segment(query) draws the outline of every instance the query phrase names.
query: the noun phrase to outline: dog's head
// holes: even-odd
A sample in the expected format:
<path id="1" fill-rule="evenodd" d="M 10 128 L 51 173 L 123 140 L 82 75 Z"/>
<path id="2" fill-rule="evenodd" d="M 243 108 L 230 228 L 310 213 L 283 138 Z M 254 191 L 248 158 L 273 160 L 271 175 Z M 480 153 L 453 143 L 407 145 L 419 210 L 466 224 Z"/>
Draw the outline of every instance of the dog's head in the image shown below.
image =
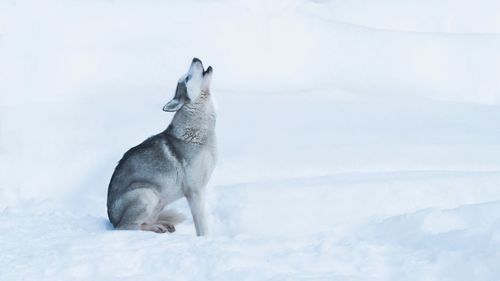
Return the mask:
<path id="1" fill-rule="evenodd" d="M 174 112 L 179 110 L 185 104 L 189 103 L 193 101 L 203 92 L 208 92 L 209 90 L 212 74 L 213 69 L 210 65 L 205 71 L 201 61 L 197 58 L 193 58 L 192 62 L 188 71 L 188 72 L 179 79 L 174 97 L 174 98 L 163 107 L 163 110 L 169 112 Z"/>

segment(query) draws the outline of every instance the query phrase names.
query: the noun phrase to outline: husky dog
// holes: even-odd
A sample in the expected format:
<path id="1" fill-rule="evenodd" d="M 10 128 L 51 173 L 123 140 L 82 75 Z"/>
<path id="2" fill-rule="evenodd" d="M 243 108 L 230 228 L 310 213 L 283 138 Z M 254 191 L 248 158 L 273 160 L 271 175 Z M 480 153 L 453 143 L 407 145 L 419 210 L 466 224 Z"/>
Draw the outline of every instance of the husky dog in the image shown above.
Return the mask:
<path id="1" fill-rule="evenodd" d="M 205 200 L 205 188 L 215 166 L 216 156 L 215 124 L 216 120 L 216 114 L 209 89 L 212 75 L 211 65 L 205 70 L 200 60 L 194 57 L 188 72 L 179 79 L 174 98 L 163 107 L 163 111 L 176 112 L 170 124 L 165 131 L 149 138 L 142 143 L 126 152 L 115 169 L 108 188 L 107 207 L 108 217 L 115 228 L 129 230 L 143 230 L 161 233 L 176 231 L 174 225 L 184 219 L 181 214 L 163 209 L 169 204 L 183 197 L 187 198 L 194 221 L 197 236 L 206 235 L 208 230 Z"/>

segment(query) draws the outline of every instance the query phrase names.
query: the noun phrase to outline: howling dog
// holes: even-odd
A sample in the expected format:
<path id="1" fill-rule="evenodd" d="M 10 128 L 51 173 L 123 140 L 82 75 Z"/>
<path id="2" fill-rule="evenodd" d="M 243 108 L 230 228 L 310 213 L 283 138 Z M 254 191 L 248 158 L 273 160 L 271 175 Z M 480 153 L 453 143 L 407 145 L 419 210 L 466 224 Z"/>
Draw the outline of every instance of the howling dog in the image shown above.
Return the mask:
<path id="1" fill-rule="evenodd" d="M 170 124 L 165 131 L 151 137 L 126 152 L 115 169 L 109 184 L 107 200 L 107 209 L 109 220 L 116 229 L 153 231 L 158 233 L 175 232 L 174 224 L 181 222 L 183 218 L 181 214 L 170 210 L 164 210 L 167 205 L 183 197 L 187 199 L 192 214 L 197 236 L 206 235 L 208 231 L 205 192 L 207 183 L 215 166 L 216 158 L 216 143 L 215 130 L 216 115 L 209 88 L 213 71 L 210 65 L 205 71 L 203 65 L 199 58 L 194 58 L 187 73 L 179 79 L 174 98 L 163 107 L 163 111 L 176 112 Z"/>

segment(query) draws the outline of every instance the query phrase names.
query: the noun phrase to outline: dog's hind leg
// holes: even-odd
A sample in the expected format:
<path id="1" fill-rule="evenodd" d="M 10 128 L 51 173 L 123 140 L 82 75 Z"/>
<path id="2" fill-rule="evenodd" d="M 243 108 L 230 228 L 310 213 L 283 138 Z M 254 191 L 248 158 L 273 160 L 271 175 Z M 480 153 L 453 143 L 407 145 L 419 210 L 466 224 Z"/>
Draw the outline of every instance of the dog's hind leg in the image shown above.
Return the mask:
<path id="1" fill-rule="evenodd" d="M 159 233 L 164 233 L 170 230 L 165 226 L 156 222 L 159 214 L 163 206 L 161 206 L 161 201 L 155 191 L 150 188 L 143 187 L 134 189 L 125 193 L 120 200 L 119 204 L 122 210 L 119 222 L 117 223 L 116 228 L 122 230 L 140 230 L 151 231 Z"/>

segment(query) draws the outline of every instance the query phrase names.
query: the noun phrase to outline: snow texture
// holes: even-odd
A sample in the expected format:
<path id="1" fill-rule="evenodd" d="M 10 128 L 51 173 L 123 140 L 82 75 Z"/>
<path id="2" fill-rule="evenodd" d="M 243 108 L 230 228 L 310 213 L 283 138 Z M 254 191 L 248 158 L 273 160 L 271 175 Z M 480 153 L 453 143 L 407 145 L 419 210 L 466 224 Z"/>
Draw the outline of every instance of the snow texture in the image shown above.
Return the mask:
<path id="1" fill-rule="evenodd" d="M 0 281 L 29 280 L 439 280 L 500 280 L 500 87 L 500 2 L 491 0 L 404 0 L 310 0 L 118 1 L 109 0 L 67 1 L 0 0 Z M 106 188 L 116 163 L 127 149 L 167 127 L 172 115 L 160 109 L 172 97 L 178 77 L 184 73 L 194 55 L 214 67 L 212 92 L 217 101 L 219 161 L 208 187 L 212 236 L 197 238 L 190 218 L 172 234 L 112 230 L 106 215 Z M 184 199 L 171 206 L 189 217 L 189 209 Z"/>

